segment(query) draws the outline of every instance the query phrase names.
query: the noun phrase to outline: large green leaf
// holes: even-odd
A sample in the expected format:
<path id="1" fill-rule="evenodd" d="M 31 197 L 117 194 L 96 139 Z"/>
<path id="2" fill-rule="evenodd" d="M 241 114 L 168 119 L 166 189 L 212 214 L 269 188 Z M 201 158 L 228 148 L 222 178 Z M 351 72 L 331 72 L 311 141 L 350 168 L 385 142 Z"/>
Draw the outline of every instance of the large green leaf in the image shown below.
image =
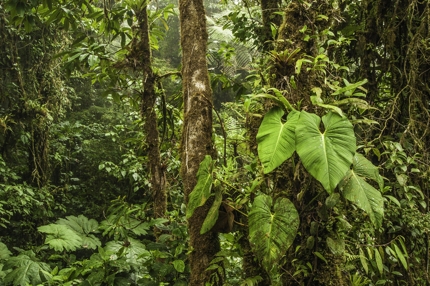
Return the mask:
<path id="1" fill-rule="evenodd" d="M 52 279 L 51 270 L 50 266 L 48 264 L 38 261 L 33 251 L 26 251 L 19 254 L 18 256 L 9 258 L 6 262 L 4 270 L 11 269 L 12 271 L 7 274 L 3 282 L 7 285 L 40 285 L 44 282 L 50 281 Z"/>
<path id="2" fill-rule="evenodd" d="M 82 238 L 75 233 L 75 232 L 64 225 L 52 224 L 47 225 L 38 227 L 38 231 L 48 234 L 45 240 L 45 244 L 47 244 L 52 248 L 57 251 L 62 251 L 64 250 L 69 251 L 73 251 L 81 247 L 82 243 Z"/>
<path id="3" fill-rule="evenodd" d="M 352 124 L 348 120 L 334 113 L 329 113 L 322 117 L 324 131 L 320 131 L 321 118 L 316 115 L 302 111 L 299 118 L 295 131 L 296 137 L 296 150 L 300 157 L 304 166 L 309 173 L 320 182 L 327 191 L 331 193 L 349 170 L 353 160 L 353 156 L 356 149 L 356 140 Z"/>
<path id="4" fill-rule="evenodd" d="M 82 240 L 82 248 L 96 249 L 98 245 L 101 246 L 101 243 L 99 239 L 91 233 L 98 233 L 98 222 L 93 219 L 89 219 L 83 215 L 79 215 L 78 217 L 74 216 L 67 216 L 66 219 L 61 218 L 57 222 L 57 224 L 65 225 L 66 226 L 80 236 Z"/>
<path id="5" fill-rule="evenodd" d="M 127 262 L 131 265 L 137 265 L 143 261 L 148 260 L 151 256 L 151 252 L 147 250 L 145 245 L 141 242 L 139 240 L 128 237 L 127 240 L 128 244 L 124 245 L 124 241 L 111 241 L 107 242 L 105 247 L 106 255 L 111 255 L 112 253 L 121 254 L 125 254 Z M 102 255 L 104 254 L 103 251 L 100 251 L 103 248 L 99 247 L 99 253 Z"/>
<path id="6" fill-rule="evenodd" d="M 197 183 L 193 190 L 190 194 L 186 212 L 186 218 L 189 219 L 193 214 L 195 209 L 203 205 L 210 196 L 213 179 L 212 171 L 213 169 L 213 161 L 210 155 L 206 155 L 204 159 L 200 164 L 199 169 L 197 175 Z"/>
<path id="7" fill-rule="evenodd" d="M 4 243 L 0 242 L 0 260 L 7 260 L 9 258 L 12 253 L 9 251 L 7 247 Z"/>
<path id="8" fill-rule="evenodd" d="M 355 173 L 360 176 L 371 179 L 378 183 L 380 189 L 383 189 L 383 180 L 380 174 L 379 173 L 379 169 L 360 153 L 355 153 L 353 160 L 353 168 Z"/>
<path id="9" fill-rule="evenodd" d="M 66 219 L 62 218 L 61 218 L 56 222 L 59 224 L 65 225 L 69 227 L 71 229 L 80 234 L 86 234 L 94 232 L 94 233 L 98 232 L 98 223 L 97 221 L 93 219 L 89 219 L 83 215 L 79 215 L 78 217 L 74 216 L 67 216 Z"/>
<path id="10" fill-rule="evenodd" d="M 272 206 L 272 197 L 265 195 L 261 195 L 255 198 L 249 216 L 249 231 L 250 241 L 257 256 L 262 262 L 267 271 L 277 264 L 293 242 L 296 236 L 299 224 L 299 216 L 292 202 L 285 198 L 280 198 Z"/>
<path id="11" fill-rule="evenodd" d="M 271 110 L 265 115 L 260 127 L 257 135 L 258 153 L 260 160 L 263 165 L 265 173 L 269 173 L 289 158 L 290 158 L 295 150 L 295 134 L 294 130 L 300 113 L 296 111 L 289 112 L 286 123 L 281 122 L 284 114 L 283 110 L 277 107 Z"/>
<path id="12" fill-rule="evenodd" d="M 367 213 L 369 217 L 373 224 L 377 227 L 381 226 L 384 212 L 383 203 L 383 198 L 380 192 L 373 187 L 369 184 L 360 176 L 353 170 L 350 170 L 342 183 L 341 189 L 344 197 L 352 202 Z"/>

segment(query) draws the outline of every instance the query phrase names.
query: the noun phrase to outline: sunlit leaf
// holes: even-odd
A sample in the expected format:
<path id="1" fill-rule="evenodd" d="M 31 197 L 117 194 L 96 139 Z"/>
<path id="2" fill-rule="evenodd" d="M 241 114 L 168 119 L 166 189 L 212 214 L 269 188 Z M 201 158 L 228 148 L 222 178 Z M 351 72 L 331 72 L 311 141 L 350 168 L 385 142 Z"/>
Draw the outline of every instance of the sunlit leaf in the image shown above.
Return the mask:
<path id="1" fill-rule="evenodd" d="M 351 92 L 352 92 L 357 88 L 363 85 L 369 81 L 366 79 L 363 80 L 353 84 L 347 84 L 347 86 L 342 88 L 337 89 L 332 95 L 337 95 L 347 93 L 347 95 L 349 95 L 348 91 Z"/>
<path id="2" fill-rule="evenodd" d="M 176 271 L 181 273 L 184 272 L 185 268 L 185 264 L 183 260 L 174 260 L 172 263 Z"/>
<path id="3" fill-rule="evenodd" d="M 61 218 L 57 222 L 57 224 L 65 225 L 72 230 L 81 237 L 82 241 L 82 248 L 95 249 L 102 244 L 99 239 L 91 233 L 98 233 L 98 222 L 93 219 L 89 219 L 82 215 L 77 216 L 79 217 L 73 216 L 67 216 L 66 219 Z"/>
<path id="4" fill-rule="evenodd" d="M 269 173 L 289 158 L 290 158 L 295 150 L 295 135 L 294 130 L 300 113 L 295 111 L 290 112 L 285 123 L 282 122 L 282 118 L 284 114 L 281 108 L 274 108 L 265 115 L 258 132 L 257 137 L 259 159 L 263 165 L 265 173 Z"/>
<path id="5" fill-rule="evenodd" d="M 329 113 L 322 117 L 324 131 L 320 131 L 321 118 L 316 115 L 301 111 L 295 132 L 296 136 L 296 150 L 302 161 L 303 165 L 310 174 L 319 181 L 328 192 L 332 193 L 335 188 L 349 170 L 355 153 L 356 145 L 356 141 L 352 124 L 346 119 L 334 113 Z"/>
<path id="6" fill-rule="evenodd" d="M 61 251 L 65 250 L 70 251 L 74 251 L 82 246 L 82 241 L 81 237 L 76 234 L 75 232 L 64 225 L 54 224 L 47 225 L 38 227 L 38 230 L 43 233 L 47 233 L 48 234 L 45 240 L 45 244 L 47 244 L 52 248 L 57 251 Z"/>
<path id="7" fill-rule="evenodd" d="M 9 251 L 7 247 L 4 243 L 0 242 L 0 260 L 5 260 L 9 258 L 12 253 Z"/>

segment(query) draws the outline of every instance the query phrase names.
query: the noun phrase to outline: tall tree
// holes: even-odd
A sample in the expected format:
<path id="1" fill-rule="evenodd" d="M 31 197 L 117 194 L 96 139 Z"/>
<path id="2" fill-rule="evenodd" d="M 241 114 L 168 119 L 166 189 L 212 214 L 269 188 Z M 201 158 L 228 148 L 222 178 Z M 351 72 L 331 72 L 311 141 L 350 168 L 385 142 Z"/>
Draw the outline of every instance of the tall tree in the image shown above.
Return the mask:
<path id="1" fill-rule="evenodd" d="M 208 36 L 206 28 L 205 10 L 202 0 L 179 0 L 180 16 L 181 44 L 183 57 L 182 62 L 183 95 L 184 109 L 184 119 L 181 156 L 182 165 L 181 169 L 186 203 L 188 202 L 189 196 L 196 184 L 196 177 L 200 162 L 204 159 L 205 155 L 214 155 L 212 140 L 212 96 L 206 60 L 207 40 Z M 217 233 L 211 231 L 201 235 L 200 230 L 210 206 L 207 204 L 195 210 L 188 222 L 188 226 L 190 238 L 190 265 L 191 275 L 189 285 L 202 285 L 210 279 L 210 272 L 205 270 L 214 256 L 219 250 L 219 242 Z"/>
<path id="2" fill-rule="evenodd" d="M 159 136 L 156 109 L 155 111 L 156 97 L 157 97 L 155 88 L 157 77 L 152 68 L 152 58 L 149 34 L 149 32 L 147 4 L 137 13 L 140 27 L 140 42 L 138 48 L 141 52 L 141 62 L 144 73 L 143 86 L 143 92 L 141 98 L 141 112 L 145 122 L 144 126 L 146 137 L 146 142 L 148 150 L 148 165 L 151 177 L 151 184 L 154 201 L 153 201 L 155 217 L 164 217 L 167 207 L 167 196 L 165 188 L 165 178 L 164 171 L 161 164 L 159 142 Z"/>

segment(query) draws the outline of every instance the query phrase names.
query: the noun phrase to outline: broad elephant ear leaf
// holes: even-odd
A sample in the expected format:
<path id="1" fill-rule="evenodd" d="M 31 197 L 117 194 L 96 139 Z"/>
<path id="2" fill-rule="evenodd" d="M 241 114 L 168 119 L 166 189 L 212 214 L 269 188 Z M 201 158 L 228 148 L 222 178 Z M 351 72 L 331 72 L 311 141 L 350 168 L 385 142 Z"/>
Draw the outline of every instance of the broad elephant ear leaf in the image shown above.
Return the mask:
<path id="1" fill-rule="evenodd" d="M 189 219 L 192 215 L 197 207 L 203 206 L 207 199 L 209 198 L 213 181 L 213 173 L 212 175 L 213 167 L 213 161 L 210 155 L 206 155 L 204 159 L 200 164 L 199 169 L 197 173 L 197 183 L 193 190 L 190 194 L 186 212 L 186 218 Z"/>
<path id="2" fill-rule="evenodd" d="M 382 176 L 379 173 L 379 168 L 374 165 L 365 157 L 361 154 L 359 153 L 355 153 L 353 160 L 353 168 L 355 173 L 360 176 L 371 179 L 378 183 L 380 189 L 382 190 L 384 184 Z"/>
<path id="3" fill-rule="evenodd" d="M 370 178 L 382 185 L 382 180 L 376 167 L 362 155 L 357 153 L 354 157 L 353 169 L 348 172 L 340 185 L 340 188 L 344 197 L 355 204 L 360 208 L 367 213 L 372 223 L 377 227 L 381 226 L 384 213 L 383 199 L 382 194 L 371 185 L 365 181 L 365 177 Z"/>
<path id="4" fill-rule="evenodd" d="M 300 113 L 296 111 L 289 112 L 286 123 L 281 122 L 284 114 L 283 109 L 276 107 L 268 112 L 265 116 L 261 124 L 257 135 L 258 151 L 259 158 L 263 165 L 264 169 L 264 173 L 269 173 L 289 158 L 290 158 L 295 150 L 295 127 Z"/>
<path id="5" fill-rule="evenodd" d="M 250 239 L 254 252 L 260 260 L 267 271 L 269 272 L 271 268 L 277 264 L 284 254 L 292 244 L 296 236 L 299 224 L 299 215 L 292 202 L 285 198 L 279 198 L 272 206 L 272 197 L 265 195 L 261 195 L 255 198 L 249 216 L 249 231 Z"/>
<path id="6" fill-rule="evenodd" d="M 356 140 L 352 124 L 348 120 L 334 113 L 329 113 L 322 117 L 324 131 L 320 130 L 321 119 L 319 116 L 302 111 L 298 120 L 295 132 L 296 136 L 296 150 L 302 161 L 303 165 L 310 174 L 320 182 L 327 191 L 331 194 L 340 181 L 342 180 L 350 168 L 356 148 Z"/>

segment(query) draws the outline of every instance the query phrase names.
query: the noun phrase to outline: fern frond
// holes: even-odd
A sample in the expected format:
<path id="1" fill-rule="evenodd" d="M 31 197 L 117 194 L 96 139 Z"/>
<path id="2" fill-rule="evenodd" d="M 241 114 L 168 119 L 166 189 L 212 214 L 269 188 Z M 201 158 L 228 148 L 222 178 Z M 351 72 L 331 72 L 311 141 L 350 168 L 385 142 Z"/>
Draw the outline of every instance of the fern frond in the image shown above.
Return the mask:
<path id="1" fill-rule="evenodd" d="M 350 254 L 346 253 L 345 255 L 347 263 L 348 262 L 352 262 L 352 261 L 360 259 L 360 255 Z"/>

